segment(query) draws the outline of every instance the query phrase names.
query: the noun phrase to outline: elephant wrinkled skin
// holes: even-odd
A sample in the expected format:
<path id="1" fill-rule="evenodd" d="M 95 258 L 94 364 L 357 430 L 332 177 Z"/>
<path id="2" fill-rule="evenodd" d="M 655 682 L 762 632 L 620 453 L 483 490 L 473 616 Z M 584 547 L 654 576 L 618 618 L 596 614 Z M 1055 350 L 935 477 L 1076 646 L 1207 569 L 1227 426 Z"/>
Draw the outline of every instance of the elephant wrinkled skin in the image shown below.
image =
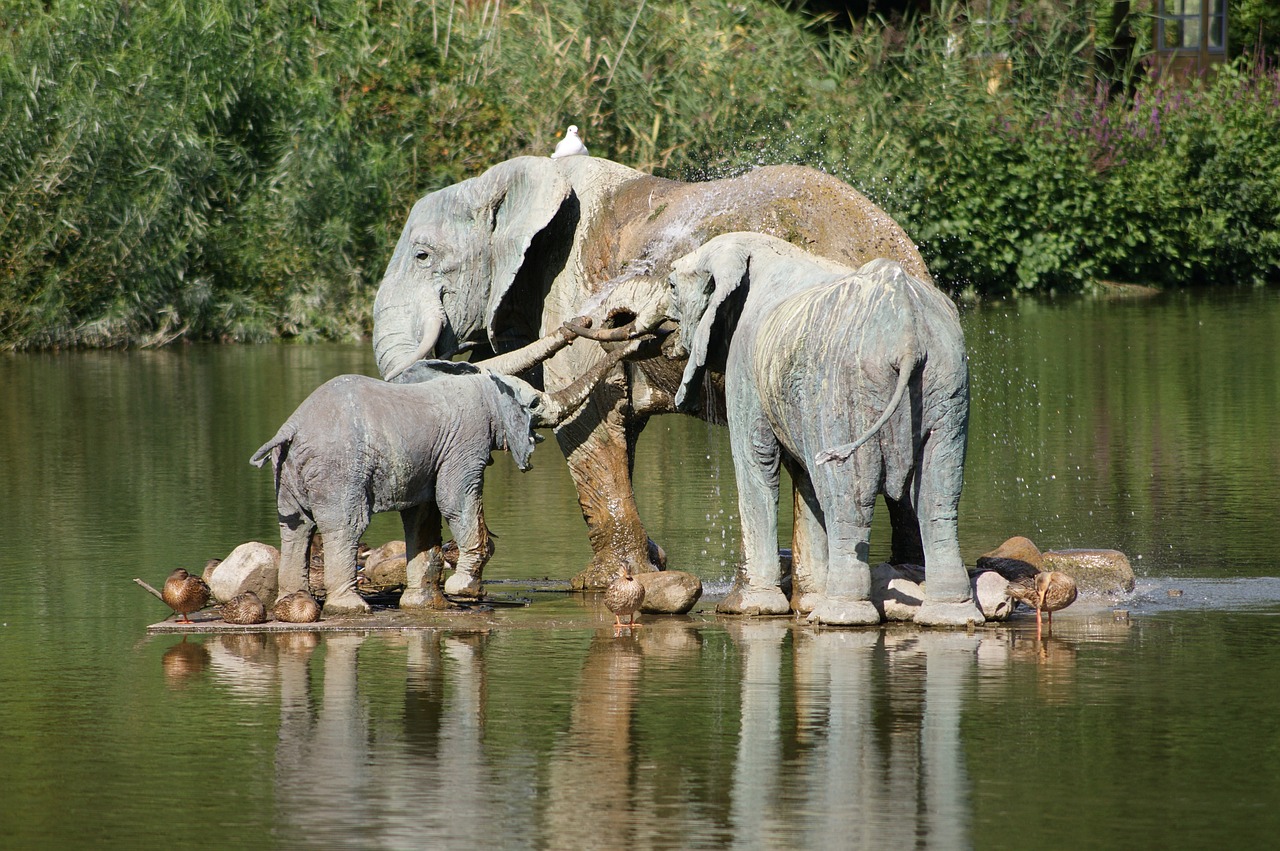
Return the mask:
<path id="1" fill-rule="evenodd" d="M 657 178 L 604 159 L 580 156 L 558 159 L 523 157 L 500 163 L 479 176 L 426 195 L 414 205 L 381 282 L 374 306 L 374 349 L 380 373 L 389 378 L 426 355 L 446 358 L 473 346 L 480 355 L 510 352 L 579 313 L 599 317 L 607 327 L 635 321 L 640 331 L 651 328 L 666 315 L 667 279 L 672 261 L 719 233 L 749 230 L 775 235 L 853 267 L 880 256 L 896 259 L 917 279 L 931 280 L 915 245 L 889 216 L 849 186 L 817 170 L 796 166 L 763 167 L 734 178 L 693 184 Z M 593 549 L 593 565 L 574 580 L 578 587 L 604 587 L 626 563 L 634 573 L 654 570 L 650 555 L 659 549 L 649 540 L 636 509 L 631 480 L 636 441 L 649 415 L 671 412 L 683 365 L 652 346 L 646 356 L 614 370 L 577 414 L 558 428 L 557 439 L 569 463 Z M 542 379 L 547 389 L 563 388 L 603 357 L 600 346 L 581 339 L 544 364 Z"/>
<path id="2" fill-rule="evenodd" d="M 968 416 L 968 375 L 963 337 L 954 303 L 935 288 L 910 276 L 894 260 L 874 260 L 856 271 L 809 254 L 781 240 L 754 233 L 722 235 L 674 263 L 671 303 L 688 361 L 676 401 L 681 408 L 692 404 L 717 334 L 731 338 L 724 367 L 726 403 L 742 525 L 744 563 L 719 611 L 743 614 L 784 614 L 793 606 L 817 622 L 846 625 L 879 623 L 880 615 L 870 600 L 869 537 L 876 496 L 883 492 L 890 509 L 897 558 L 911 562 L 922 552 L 927 575 L 926 598 L 914 620 L 927 625 L 958 625 L 982 621 L 959 550 L 956 521 L 962 483 Z M 777 527 L 779 468 L 784 462 L 796 485 L 796 533 L 792 604 L 781 591 Z"/>

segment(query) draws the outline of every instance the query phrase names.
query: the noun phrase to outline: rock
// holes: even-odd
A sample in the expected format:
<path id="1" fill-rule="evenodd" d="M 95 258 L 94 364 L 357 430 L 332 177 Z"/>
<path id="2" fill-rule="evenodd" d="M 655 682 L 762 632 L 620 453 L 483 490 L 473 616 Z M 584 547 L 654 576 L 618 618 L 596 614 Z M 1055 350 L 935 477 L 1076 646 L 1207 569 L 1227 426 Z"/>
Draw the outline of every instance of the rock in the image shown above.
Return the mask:
<path id="1" fill-rule="evenodd" d="M 913 621 L 925 595 L 924 568 L 914 565 L 892 565 L 883 562 L 871 569 L 871 601 L 886 621 Z M 996 571 L 984 571 L 971 578 L 975 599 L 986 620 L 1005 620 L 1013 610 L 1013 603 L 1007 599 L 1005 592 L 1008 582 Z"/>
<path id="2" fill-rule="evenodd" d="M 997 548 L 977 558 L 977 567 L 979 571 L 989 570 L 995 571 L 1008 580 L 1016 580 L 1039 572 L 1044 569 L 1042 553 L 1032 541 L 1024 537 L 1016 536 L 1007 540 Z"/>
<path id="3" fill-rule="evenodd" d="M 881 563 L 871 568 L 871 601 L 885 621 L 912 621 L 919 606 L 923 603 L 924 591 L 922 584 L 916 580 L 920 575 L 917 568 L 913 566 L 896 566 L 886 563 Z"/>
<path id="4" fill-rule="evenodd" d="M 250 590 L 262 600 L 275 601 L 278 589 L 278 570 L 280 551 L 273 546 L 258 542 L 248 542 L 239 546 L 225 559 L 211 569 L 207 581 L 214 598 L 221 602 L 226 602 Z"/>
<path id="5" fill-rule="evenodd" d="M 1050 551 L 1043 553 L 1042 570 L 1062 571 L 1072 577 L 1081 593 L 1102 594 L 1128 593 L 1136 587 L 1134 573 L 1127 557 L 1122 552 L 1106 549 L 1068 549 L 1059 551 Z"/>
<path id="6" fill-rule="evenodd" d="M 377 587 L 406 584 L 406 549 L 404 540 L 392 540 L 370 551 L 366 557 L 363 574 L 368 584 Z"/>
<path id="7" fill-rule="evenodd" d="M 682 571 L 663 571 L 638 574 L 636 577 L 645 589 L 645 596 L 640 612 L 648 614 L 684 614 L 691 610 L 702 594 L 702 583 L 698 577 Z"/>
<path id="8" fill-rule="evenodd" d="M 986 620 L 991 621 L 1002 621 L 1007 619 L 1015 607 L 1015 602 L 1009 598 L 1006 592 L 1009 585 L 1008 579 L 992 569 L 976 574 L 972 579 L 975 598 Z"/>

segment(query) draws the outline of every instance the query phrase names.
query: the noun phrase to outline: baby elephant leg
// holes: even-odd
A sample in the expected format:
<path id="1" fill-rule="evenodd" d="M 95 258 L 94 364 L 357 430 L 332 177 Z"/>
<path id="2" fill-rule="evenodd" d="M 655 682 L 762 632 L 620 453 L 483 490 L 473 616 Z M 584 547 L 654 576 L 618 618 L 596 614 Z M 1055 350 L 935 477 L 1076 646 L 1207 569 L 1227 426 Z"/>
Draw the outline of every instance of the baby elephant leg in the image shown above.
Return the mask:
<path id="1" fill-rule="evenodd" d="M 449 607 L 440 588 L 444 562 L 441 547 L 440 513 L 434 504 L 411 507 L 401 512 L 406 544 L 406 588 L 400 600 L 400 608 L 405 609 L 414 608 L 443 609 Z"/>
<path id="2" fill-rule="evenodd" d="M 367 519 L 358 524 L 350 522 L 344 517 L 321 516 L 316 518 L 324 539 L 325 549 L 325 575 L 326 597 L 323 608 L 326 615 L 369 613 L 371 607 L 356 591 L 355 578 L 358 542 L 367 524 Z"/>
<path id="3" fill-rule="evenodd" d="M 442 500 L 441 511 L 449 523 L 459 549 L 459 555 L 456 570 L 445 582 L 444 589 L 446 594 L 460 597 L 483 598 L 482 571 L 491 554 L 489 534 L 485 524 L 479 495 L 463 500 L 461 505 L 456 507 Z"/>

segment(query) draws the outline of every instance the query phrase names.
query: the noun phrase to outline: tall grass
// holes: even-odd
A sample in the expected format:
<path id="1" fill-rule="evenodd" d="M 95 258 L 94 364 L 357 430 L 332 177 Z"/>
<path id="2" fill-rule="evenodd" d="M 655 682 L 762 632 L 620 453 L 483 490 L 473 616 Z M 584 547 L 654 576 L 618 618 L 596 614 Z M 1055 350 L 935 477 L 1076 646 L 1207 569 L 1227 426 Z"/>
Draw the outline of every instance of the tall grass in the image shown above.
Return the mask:
<path id="1" fill-rule="evenodd" d="M 408 208 L 417 197 L 517 154 L 547 154 L 566 124 L 577 123 L 593 153 L 669 176 L 696 179 L 731 174 L 765 162 L 805 162 L 827 169 L 862 189 L 907 225 L 942 283 L 979 294 L 1077 289 L 1106 277 L 1168 285 L 1267 281 L 1280 276 L 1280 146 L 1274 145 L 1280 80 L 1264 60 L 1246 60 L 1185 93 L 1161 89 L 1120 68 L 1102 77 L 1095 25 L 1078 4 L 995 2 L 983 21 L 969 20 L 962 5 L 943 3 L 928 20 L 833 27 L 763 0 L 319 0 L 303 5 L 273 0 L 84 0 L 46 5 L 0 0 L 0 345 L 12 348 L 73 345 L 157 345 L 176 339 L 355 338 L 367 333 L 373 291 Z M 1132 99 L 1108 97 L 1137 77 Z"/>

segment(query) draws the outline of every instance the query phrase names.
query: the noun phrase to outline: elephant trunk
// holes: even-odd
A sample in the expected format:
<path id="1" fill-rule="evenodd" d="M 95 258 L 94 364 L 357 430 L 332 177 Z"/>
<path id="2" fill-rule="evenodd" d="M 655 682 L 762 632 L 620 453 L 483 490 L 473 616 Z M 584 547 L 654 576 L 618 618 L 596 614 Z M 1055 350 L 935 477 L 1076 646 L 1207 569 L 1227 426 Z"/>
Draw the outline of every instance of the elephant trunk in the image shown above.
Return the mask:
<path id="1" fill-rule="evenodd" d="M 391 380 L 417 361 L 432 355 L 445 321 L 443 306 L 435 293 L 430 291 L 419 301 L 383 299 L 383 294 L 386 290 L 385 284 L 375 300 L 373 338 L 376 362 L 380 373 L 385 380 Z"/>
<path id="2" fill-rule="evenodd" d="M 573 414 L 583 405 L 595 387 L 618 363 L 636 352 L 642 343 L 651 338 L 642 338 L 610 353 L 564 389 L 551 393 L 542 394 L 543 401 L 536 412 L 537 421 L 535 425 L 550 427 L 556 427 Z"/>
<path id="3" fill-rule="evenodd" d="M 504 375 L 520 375 L 549 358 L 571 343 L 575 338 L 578 329 L 589 329 L 591 325 L 591 318 L 582 317 L 571 321 L 542 338 L 517 350 L 474 363 L 475 365 L 493 373 Z"/>

